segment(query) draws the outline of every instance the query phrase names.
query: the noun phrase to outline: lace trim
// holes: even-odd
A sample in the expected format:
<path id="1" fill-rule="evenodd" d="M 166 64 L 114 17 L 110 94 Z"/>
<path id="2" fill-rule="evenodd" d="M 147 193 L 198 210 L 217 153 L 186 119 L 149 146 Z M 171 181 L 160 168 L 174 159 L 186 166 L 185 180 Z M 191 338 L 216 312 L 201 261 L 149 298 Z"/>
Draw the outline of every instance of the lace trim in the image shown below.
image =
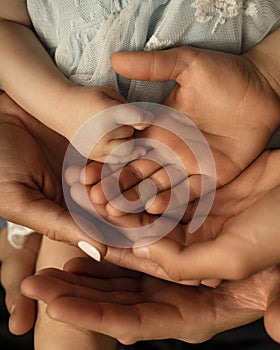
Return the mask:
<path id="1" fill-rule="evenodd" d="M 200 0 L 196 0 L 192 3 L 191 7 L 196 9 L 195 16 L 197 22 L 202 23 L 207 23 L 212 19 L 217 17 L 213 28 L 211 32 L 215 33 L 218 27 L 226 22 L 227 19 L 235 17 L 243 13 L 247 16 L 256 17 L 258 12 L 256 5 L 254 0 Z"/>

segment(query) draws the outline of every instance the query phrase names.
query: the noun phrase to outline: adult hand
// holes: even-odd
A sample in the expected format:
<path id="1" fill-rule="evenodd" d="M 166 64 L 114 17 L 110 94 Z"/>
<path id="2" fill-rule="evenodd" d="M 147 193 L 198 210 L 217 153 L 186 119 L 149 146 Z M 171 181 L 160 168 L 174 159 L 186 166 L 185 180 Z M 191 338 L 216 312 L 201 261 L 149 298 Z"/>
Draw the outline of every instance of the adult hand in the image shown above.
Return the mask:
<path id="1" fill-rule="evenodd" d="M 108 335 L 119 340 L 122 344 L 131 344 L 140 340 L 149 340 L 173 338 L 192 343 L 202 342 L 223 331 L 249 323 L 265 315 L 267 332 L 276 340 L 280 341 L 279 332 L 278 312 L 274 301 L 280 294 L 279 281 L 280 271 L 278 267 L 274 267 L 253 276 L 247 280 L 235 282 L 225 282 L 215 289 L 203 287 L 190 287 L 178 285 L 144 275 L 133 275 L 126 270 L 121 270 L 116 267 L 110 268 L 106 265 L 97 265 L 94 261 L 85 259 L 68 261 L 65 269 L 80 275 L 74 275 L 68 272 L 51 269 L 43 270 L 36 275 L 25 280 L 22 285 L 22 290 L 26 295 L 43 300 L 47 305 L 47 312 L 50 317 L 83 329 L 91 330 Z"/>
<path id="2" fill-rule="evenodd" d="M 53 239 L 70 243 L 76 246 L 79 241 L 93 242 L 93 241 L 78 228 L 64 204 L 61 185 L 61 173 L 64 154 L 68 144 L 65 139 L 42 124 L 25 112 L 10 99 L 5 93 L 0 93 L 0 100 L 0 212 L 0 216 L 5 219 L 28 227 Z M 94 242 L 100 251 L 103 256 L 106 249 L 101 243 Z"/>
<path id="3" fill-rule="evenodd" d="M 273 133 L 280 124 L 279 112 L 280 108 L 280 99 L 270 84 L 273 79 L 267 80 L 265 76 L 254 63 L 254 54 L 249 52 L 241 56 L 207 50 L 196 49 L 189 47 L 182 47 L 158 52 L 140 52 L 118 53 L 113 55 L 112 64 L 117 72 L 129 78 L 152 81 L 167 80 L 175 80 L 176 84 L 170 95 L 164 103 L 168 106 L 172 107 L 189 117 L 203 133 L 213 153 L 216 166 L 217 180 L 217 187 L 226 184 L 241 172 L 262 152 Z M 133 171 L 121 186 L 126 198 L 133 199 L 139 192 L 137 184 L 144 178 L 151 178 L 155 183 L 160 193 L 148 209 L 153 214 L 162 213 L 166 207 L 166 201 L 169 185 L 163 186 L 161 182 L 163 175 L 161 167 L 151 166 L 149 171 L 145 172 L 139 167 L 142 163 L 136 162 L 129 166 Z M 185 165 L 189 175 L 189 183 L 195 198 L 200 196 L 200 182 L 197 178 L 201 172 L 196 161 L 188 148 L 173 140 L 167 133 L 157 126 L 153 126 L 142 132 L 140 136 L 158 140 L 177 152 Z M 102 202 L 106 200 L 100 186 L 93 186 L 91 197 L 94 202 Z M 113 216 L 115 210 L 109 205 L 108 209 Z"/>
<path id="4" fill-rule="evenodd" d="M 16 105 L 6 94 L 2 93 L 0 97 L 0 121 L 1 125 L 0 132 L 0 216 L 7 220 L 29 227 L 53 239 L 76 245 L 81 241 L 86 243 L 82 247 L 89 247 L 90 251 L 95 251 L 91 246 L 97 247 L 101 256 L 105 256 L 107 248 L 102 244 L 87 236 L 75 223 L 70 214 L 65 208 L 60 183 L 64 153 L 68 144 L 66 140 L 56 133 L 47 128 Z M 116 261 L 131 260 L 130 264 L 136 267 L 143 259 L 138 259 L 127 249 L 112 248 L 109 255 Z M 99 233 L 96 228 L 97 239 Z"/>
<path id="5" fill-rule="evenodd" d="M 280 189 L 280 172 L 277 166 L 280 159 L 280 150 L 265 152 L 246 170 L 240 176 L 230 183 L 217 191 L 213 206 L 208 216 L 201 227 L 192 235 L 188 234 L 188 224 L 186 228 L 186 238 L 183 244 L 167 237 L 151 245 L 135 249 L 134 252 L 137 257 L 143 257 L 162 268 L 171 279 L 177 281 L 195 278 L 201 279 L 216 278 L 231 280 L 243 279 L 270 266 L 280 263 L 280 241 L 279 232 L 280 228 L 279 211 Z M 188 209 L 185 219 L 189 220 L 192 216 L 195 209 L 196 203 L 192 203 Z"/>
<path id="6" fill-rule="evenodd" d="M 23 249 L 14 249 L 9 243 L 7 239 L 7 229 L 3 228 L 0 233 L 0 250 L 1 272 L 1 283 L 6 293 L 6 303 L 7 309 L 11 314 L 9 322 L 9 328 L 12 333 L 18 335 L 23 334 L 30 330 L 34 325 L 36 317 L 36 303 L 35 301 L 24 296 L 20 291 L 21 282 L 27 277 L 32 275 L 35 271 L 36 262 L 42 236 L 40 234 L 34 233 L 28 236 L 24 243 Z"/>
<path id="7" fill-rule="evenodd" d="M 175 226 L 168 236 L 150 245 L 143 243 L 141 248 L 141 241 L 136 242 L 139 248 L 134 248 L 134 258 L 130 249 L 125 253 L 114 247 L 109 247 L 105 258 L 114 263 L 129 268 L 135 269 L 165 279 L 182 283 L 191 280 L 203 280 L 203 284 L 209 284 L 207 280 L 215 278 L 222 279 L 241 279 L 272 265 L 280 262 L 279 241 L 278 233 L 280 224 L 278 216 L 279 191 L 280 185 L 280 170 L 274 165 L 279 163 L 280 157 L 280 150 L 265 152 L 249 167 L 234 180 L 217 191 L 212 208 L 201 227 L 195 233 L 189 233 L 189 225 L 196 209 L 197 202 L 190 203 L 182 221 Z M 138 222 L 147 224 L 157 219 L 155 215 L 150 215 L 144 211 L 138 214 Z M 136 214 L 113 219 L 125 227 L 129 227 L 131 220 Z M 78 203 L 82 205 L 86 202 L 75 194 Z M 206 197 L 200 200 L 207 200 Z"/>

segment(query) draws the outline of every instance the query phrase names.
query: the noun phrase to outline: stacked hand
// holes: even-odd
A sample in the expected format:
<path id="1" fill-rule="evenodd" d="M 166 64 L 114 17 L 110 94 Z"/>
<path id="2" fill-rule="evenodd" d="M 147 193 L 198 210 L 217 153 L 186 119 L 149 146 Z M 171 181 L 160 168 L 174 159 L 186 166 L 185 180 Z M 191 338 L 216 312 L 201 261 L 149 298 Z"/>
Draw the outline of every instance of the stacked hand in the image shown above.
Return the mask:
<path id="1" fill-rule="evenodd" d="M 155 81 L 160 80 L 176 80 L 176 84 L 170 95 L 164 103 L 188 116 L 203 133 L 212 151 L 216 166 L 217 187 L 228 183 L 247 167 L 261 153 L 275 130 L 280 124 L 279 114 L 280 104 L 279 98 L 267 80 L 254 63 L 254 55 L 249 53 L 239 56 L 187 47 L 183 47 L 160 52 L 146 53 L 118 53 L 113 56 L 113 67 L 120 73 L 130 78 Z M 124 197 L 131 200 L 139 198 L 139 183 L 144 179 L 150 178 L 155 184 L 158 190 L 158 196 L 146 210 L 153 214 L 159 214 L 165 211 L 170 193 L 170 182 L 161 180 L 166 178 L 164 170 L 153 162 L 143 165 L 141 161 L 137 160 L 129 164 L 125 178 L 121 185 Z M 140 133 L 139 137 L 160 141 L 176 152 L 180 158 L 190 176 L 188 182 L 190 189 L 190 201 L 200 196 L 200 175 L 210 175 L 201 172 L 200 165 L 188 146 L 176 138 L 172 133 L 157 126 L 153 126 Z M 97 174 L 101 170 L 93 164 L 86 169 L 85 176 L 87 183 L 94 185 L 90 194 L 93 203 L 103 203 L 107 201 L 101 187 L 100 182 L 96 184 Z M 109 198 L 111 202 L 107 207 L 108 213 L 112 215 L 122 215 L 121 211 L 116 211 L 113 205 L 122 202 L 120 198 Z M 170 118 L 170 124 L 176 122 Z"/>
<path id="2" fill-rule="evenodd" d="M 26 226 L 47 236 L 52 239 L 77 245 L 80 240 L 90 240 L 75 224 L 64 204 L 61 185 L 62 162 L 68 143 L 64 138 L 49 129 L 25 112 L 5 94 L 1 92 L 0 97 L 0 172 L 0 216 L 5 219 Z M 105 251 L 105 247 L 96 243 L 101 251 Z"/>
<path id="3" fill-rule="evenodd" d="M 182 282 L 190 278 L 206 279 L 211 278 L 236 279 L 247 277 L 244 281 L 224 282 L 214 290 L 203 287 L 194 288 L 155 279 L 146 275 L 136 276 L 123 270 L 106 266 L 89 276 L 88 262 L 75 261 L 68 264 L 65 269 L 75 273 L 86 274 L 86 278 L 58 271 L 48 270 L 23 282 L 22 291 L 29 296 L 42 299 L 49 305 L 48 312 L 51 316 L 84 328 L 110 335 L 125 343 L 130 343 L 140 339 L 150 339 L 171 337 L 193 342 L 202 341 L 223 330 L 247 323 L 264 315 L 267 332 L 275 339 L 280 341 L 278 327 L 279 284 L 278 249 L 270 240 L 277 240 L 279 185 L 279 174 L 275 165 L 279 160 L 279 151 L 264 153 L 257 159 L 273 132 L 279 124 L 279 100 L 267 81 L 246 56 L 241 57 L 187 48 L 181 48 L 158 53 L 142 53 L 120 54 L 114 58 L 113 64 L 118 71 L 130 77 L 155 80 L 175 79 L 178 83 L 165 103 L 187 114 L 203 132 L 212 150 L 217 169 L 217 181 L 218 189 L 211 213 L 199 230 L 193 234 L 188 233 L 188 226 L 194 212 L 197 202 L 190 203 L 182 220 L 166 238 L 148 247 L 132 250 L 110 247 L 106 250 L 101 244 L 95 243 L 107 260 L 125 267 L 142 271 L 155 276 Z M 32 157 L 19 164 L 21 168 L 14 182 L 20 186 L 12 187 L 9 196 L 18 188 L 26 190 L 30 210 L 35 197 L 44 206 L 46 199 L 52 211 L 41 228 L 37 219 L 27 212 L 27 219 L 23 223 L 19 209 L 14 217 L 17 221 L 45 233 L 53 238 L 67 240 L 75 244 L 86 237 L 77 228 L 64 208 L 60 190 L 56 180 L 57 169 L 43 153 L 35 153 L 34 143 L 38 142 L 20 122 L 16 124 L 3 123 L 7 129 L 4 135 L 9 135 L 10 128 L 21 145 L 26 138 Z M 102 205 L 101 211 L 111 221 L 127 227 L 129 222 L 136 217 L 113 211 L 107 203 L 99 183 L 90 190 L 90 185 L 95 184 L 100 177 L 100 164 L 94 162 L 82 173 L 95 181 L 86 181 L 92 201 Z M 160 178 L 161 170 L 137 160 L 129 165 L 131 176 L 122 185 L 126 198 L 135 198 L 129 192 L 138 191 L 137 183 L 151 175 L 155 180 Z M 157 199 L 137 220 L 154 221 L 153 214 L 161 214 L 165 209 L 170 183 L 163 180 Z M 195 181 L 195 174 L 202 175 L 188 149 L 181 148 L 181 156 L 191 175 L 190 186 L 194 188 L 192 200 L 199 197 L 199 181 Z M 140 135 L 161 140 L 161 131 L 156 127 L 150 127 Z M 9 206 L 2 200 L 0 214 L 14 222 Z M 72 182 L 72 194 L 81 206 L 87 207 L 75 189 L 76 183 Z M 19 146 L 11 147 L 12 142 L 5 136 L 13 152 L 6 164 L 11 165 Z M 55 229 L 51 229 L 58 212 L 63 214 Z M 59 148 L 65 145 L 63 139 L 53 136 L 58 141 Z M 232 317 L 232 311 L 238 309 L 238 317 Z M 67 233 L 63 223 L 74 230 Z M 76 318 L 77 308 L 83 317 Z M 35 161 L 40 167 L 30 166 Z M 155 321 L 161 327 L 154 328 Z M 19 195 L 18 203 L 24 202 Z M 72 287 L 80 284 L 83 288 Z M 227 81 L 232 81 L 229 89 Z M 261 254 L 261 259 L 257 259 L 257 254 Z"/>
<path id="4" fill-rule="evenodd" d="M 279 161 L 279 151 L 264 153 L 257 159 L 267 143 L 270 137 L 279 124 L 279 99 L 269 83 L 252 62 L 250 55 L 241 57 L 187 48 L 183 48 L 160 53 L 123 53 L 113 59 L 114 67 L 121 73 L 129 77 L 154 80 L 175 79 L 178 83 L 165 103 L 180 110 L 190 117 L 203 132 L 212 150 L 217 168 L 217 186 L 226 185 L 217 191 L 214 205 L 209 216 L 199 230 L 191 236 L 188 231 L 188 223 L 196 209 L 197 201 L 190 203 L 182 221 L 168 237 L 150 246 L 135 249 L 134 253 L 139 260 L 132 260 L 130 251 L 126 257 L 117 253 L 118 249 L 110 248 L 106 257 L 113 262 L 123 266 L 134 268 L 164 278 L 183 283 L 190 278 L 207 279 L 211 278 L 234 279 L 248 278 L 241 282 L 224 283 L 214 291 L 211 291 L 212 295 L 229 285 L 235 292 L 235 286 L 251 284 L 251 274 L 269 268 L 255 276 L 268 275 L 279 262 L 278 234 L 279 230 L 278 208 L 279 196 L 279 176 L 276 165 Z M 139 217 L 146 218 L 148 213 L 159 214 L 165 210 L 168 190 L 170 183 L 164 178 L 160 178 L 162 171 L 142 160 L 138 160 L 128 165 L 124 173 L 130 175 L 120 184 L 125 197 L 131 199 L 139 198 L 138 183 L 151 175 L 152 180 L 157 179 L 159 196 Z M 94 203 L 106 205 L 107 219 L 114 221 L 122 212 L 116 212 L 112 205 L 118 198 L 108 204 L 98 180 L 100 173 L 100 165 L 90 164 L 83 172 L 81 177 L 87 185 L 94 184 L 93 188 L 86 188 Z M 276 278 L 273 283 L 273 287 L 268 283 L 265 288 L 266 302 L 262 307 L 265 312 L 265 322 L 268 332 L 274 339 L 279 340 L 278 323 L 279 286 Z M 123 301 L 119 301 L 117 305 L 107 304 L 108 299 L 104 299 L 105 304 L 99 304 L 100 300 L 93 296 L 95 316 L 100 312 L 103 316 L 115 310 L 123 310 Z M 140 135 L 162 141 L 168 140 L 165 134 L 161 140 L 162 130 L 152 126 Z M 185 148 L 181 153 L 184 163 L 184 155 L 191 174 L 200 173 Z M 57 301 L 47 300 L 51 305 L 52 315 L 61 316 L 59 294 Z M 98 330 L 122 338 L 117 329 L 108 327 L 96 326 Z M 132 214 L 122 216 L 120 223 L 124 225 Z M 73 186 L 73 195 L 82 206 L 84 201 L 79 199 Z M 140 301 L 132 301 L 133 311 Z M 135 69 L 137 65 L 144 67 L 140 72 Z M 190 180 L 190 186 L 195 186 L 197 182 Z M 132 339 L 139 339 L 136 334 Z M 200 192 L 194 189 L 195 195 Z"/>
<path id="5" fill-rule="evenodd" d="M 275 197 L 279 191 L 279 171 L 275 166 L 280 159 L 280 151 L 267 151 L 236 179 L 231 183 L 218 190 L 212 211 L 199 231 L 193 234 L 188 234 L 188 226 L 181 225 L 181 232 L 185 231 L 185 245 L 180 243 L 171 236 L 145 248 L 150 250 L 144 257 L 139 250 L 135 250 L 136 259 L 129 250 L 121 256 L 118 248 L 109 248 L 106 258 L 118 264 L 140 270 L 182 283 L 188 278 L 205 278 L 244 279 L 233 282 L 224 282 L 215 289 L 203 287 L 189 287 L 153 278 L 146 275 L 138 276 L 112 267 L 96 265 L 93 261 L 74 260 L 65 265 L 65 270 L 76 274 L 52 270 L 46 270 L 25 281 L 22 286 L 23 292 L 30 297 L 39 298 L 48 304 L 47 313 L 54 318 L 84 328 L 112 336 L 122 342 L 128 344 L 144 339 L 176 338 L 189 342 L 202 342 L 222 331 L 242 325 L 264 316 L 266 330 L 273 339 L 279 342 L 279 306 L 280 302 L 279 269 L 275 264 L 279 263 L 279 226 L 277 230 L 279 196 Z M 189 211 L 190 217 L 195 206 L 194 202 Z M 74 316 L 79 312 L 79 320 Z M 253 275 L 255 271 L 264 270 Z M 153 326 L 160 323 L 160 327 Z"/>

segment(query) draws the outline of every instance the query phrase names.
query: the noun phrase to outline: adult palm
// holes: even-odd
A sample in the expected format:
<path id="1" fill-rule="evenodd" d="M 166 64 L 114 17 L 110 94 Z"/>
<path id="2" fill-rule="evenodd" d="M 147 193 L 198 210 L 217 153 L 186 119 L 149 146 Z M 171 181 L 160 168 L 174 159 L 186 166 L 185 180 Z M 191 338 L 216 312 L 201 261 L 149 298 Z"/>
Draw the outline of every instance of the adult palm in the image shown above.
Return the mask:
<path id="1" fill-rule="evenodd" d="M 63 159 L 68 143 L 65 139 L 42 124 L 24 111 L 9 98 L 5 93 L 0 93 L 0 100 L 0 195 L 0 216 L 5 219 L 31 228 L 46 235 L 50 238 L 75 244 L 80 240 L 86 239 L 85 235 L 76 225 L 64 205 L 61 184 L 61 175 Z"/>
<path id="2" fill-rule="evenodd" d="M 247 167 L 262 152 L 275 130 L 280 124 L 279 112 L 280 108 L 280 100 L 264 73 L 254 64 L 255 48 L 245 54 L 240 56 L 224 53 L 187 47 L 181 47 L 159 52 L 140 52 L 118 53 L 113 55 L 112 62 L 113 66 L 117 72 L 129 78 L 152 81 L 167 80 L 175 80 L 176 84 L 164 104 L 181 112 L 190 118 L 203 133 L 212 151 L 216 166 L 217 183 L 218 187 L 229 182 Z M 200 196 L 200 182 L 195 177 L 202 174 L 198 164 L 190 149 L 181 143 L 175 141 L 160 128 L 156 126 L 152 126 L 140 134 L 140 136 L 161 141 L 179 154 L 190 176 L 189 183 L 195 194 L 192 198 Z M 135 189 L 131 184 L 138 184 L 143 178 L 151 176 L 161 193 L 148 210 L 152 213 L 162 213 L 166 207 L 166 201 L 168 188 L 161 186 L 162 170 L 152 167 L 150 172 L 141 170 L 141 163 L 136 161 L 128 166 L 134 170 L 130 180 L 120 184 L 127 199 L 136 197 L 131 194 Z M 92 197 L 95 201 L 98 196 L 98 191 L 93 186 Z M 101 192 L 98 198 L 104 199 Z"/>
<path id="3" fill-rule="evenodd" d="M 275 296 L 279 294 L 279 267 L 271 268 L 243 281 L 233 282 L 225 282 L 216 289 L 201 287 L 191 287 L 179 285 L 121 269 L 113 265 L 98 264 L 92 260 L 82 258 L 68 262 L 65 268 L 73 273 L 51 269 L 42 270 L 36 275 L 25 280 L 22 285 L 22 292 L 31 297 L 43 300 L 47 305 L 47 312 L 50 317 L 73 325 L 80 328 L 105 334 L 117 339 L 124 344 L 131 344 L 140 340 L 149 340 L 174 338 L 193 343 L 203 342 L 218 333 L 253 321 L 263 316 L 266 310 L 266 319 L 270 321 L 271 311 L 269 305 Z M 270 323 L 269 331 L 274 332 Z M 279 334 L 274 334 L 279 341 Z"/>

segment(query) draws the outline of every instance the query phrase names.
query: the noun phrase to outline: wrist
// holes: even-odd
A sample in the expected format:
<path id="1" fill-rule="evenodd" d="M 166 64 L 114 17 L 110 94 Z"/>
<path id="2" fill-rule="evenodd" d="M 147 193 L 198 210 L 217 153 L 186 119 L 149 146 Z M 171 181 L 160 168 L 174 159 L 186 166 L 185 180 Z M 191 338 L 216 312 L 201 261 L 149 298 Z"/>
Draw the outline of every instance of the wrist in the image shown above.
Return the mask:
<path id="1" fill-rule="evenodd" d="M 280 28 L 273 32 L 269 35 L 262 41 L 246 53 L 244 55 L 248 57 L 255 65 L 267 80 L 279 99 L 280 97 L 280 47 L 278 44 L 280 40 Z"/>
<path id="2" fill-rule="evenodd" d="M 274 95 L 275 101 L 279 107 L 279 113 L 277 117 L 274 121 L 275 126 L 278 127 L 280 126 L 280 46 L 277 44 L 280 40 L 280 28 L 275 31 L 266 37 L 265 39 L 243 55 L 245 57 L 253 64 L 262 79 L 266 81 L 265 83 L 268 84 Z"/>
<path id="3" fill-rule="evenodd" d="M 57 95 L 56 103 L 55 108 L 55 114 L 54 112 L 56 126 L 55 130 L 61 135 L 65 137 L 69 140 L 73 137 L 72 132 L 75 127 L 76 121 L 78 119 L 79 108 L 81 108 L 83 104 L 79 97 L 81 92 L 82 87 L 76 85 L 69 80 L 69 84 L 64 85 L 61 89 Z"/>

